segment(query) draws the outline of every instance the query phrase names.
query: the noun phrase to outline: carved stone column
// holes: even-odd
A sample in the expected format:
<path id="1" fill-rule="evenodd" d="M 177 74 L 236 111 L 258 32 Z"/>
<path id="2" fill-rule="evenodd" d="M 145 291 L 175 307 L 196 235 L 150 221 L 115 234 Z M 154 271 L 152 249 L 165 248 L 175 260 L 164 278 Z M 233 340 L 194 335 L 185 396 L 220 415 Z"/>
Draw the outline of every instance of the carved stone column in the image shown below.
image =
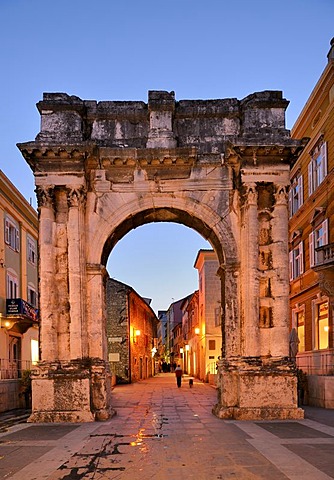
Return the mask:
<path id="1" fill-rule="evenodd" d="M 41 313 L 41 341 L 43 357 L 32 373 L 32 412 L 29 422 L 82 422 L 108 419 L 112 413 L 110 406 L 110 379 L 108 363 L 106 359 L 106 349 L 101 347 L 106 341 L 105 329 L 102 271 L 98 272 L 98 283 L 101 292 L 93 302 L 94 317 L 90 333 L 87 323 L 87 278 L 85 254 L 85 190 L 83 186 L 70 186 L 58 185 L 54 190 L 49 188 L 39 188 L 41 228 L 42 234 L 40 238 L 42 258 L 40 269 L 40 278 L 44 287 L 41 291 L 41 304 L 46 306 Z M 88 276 L 88 282 L 93 278 Z"/>
<path id="2" fill-rule="evenodd" d="M 56 282 L 55 277 L 55 233 L 54 224 L 55 220 L 54 203 L 54 185 L 37 186 L 36 190 L 38 202 L 39 222 L 39 300 L 40 316 L 43 320 L 40 327 L 41 359 L 47 361 L 53 360 L 58 357 L 57 332 L 57 318 L 55 315 L 56 310 L 55 297 L 50 294 Z"/>
<path id="3" fill-rule="evenodd" d="M 228 265 L 219 269 L 219 273 L 222 285 L 222 306 L 223 310 L 222 321 L 222 357 L 230 358 L 240 356 L 240 341 L 241 337 L 240 324 L 239 299 L 238 297 L 239 287 L 239 270 L 234 266 Z"/>
<path id="4" fill-rule="evenodd" d="M 259 334 L 258 327 L 259 307 L 258 298 L 259 300 L 258 257 L 259 247 L 258 234 L 259 230 L 258 215 L 258 195 L 255 183 L 246 185 L 245 202 L 243 208 L 243 215 L 241 231 L 241 243 L 240 247 L 241 267 L 241 307 L 242 311 L 241 315 L 242 319 L 242 355 L 247 357 L 259 355 Z"/>
<path id="5" fill-rule="evenodd" d="M 87 316 L 87 330 L 89 331 L 88 346 L 88 354 L 92 361 L 92 382 L 91 386 L 92 400 L 92 405 L 97 419 L 104 420 L 110 417 L 114 412 L 111 408 L 111 376 L 109 366 L 107 359 L 107 348 L 106 325 L 105 286 L 108 275 L 104 266 L 95 264 L 87 264 L 87 303 L 88 307 Z"/>
<path id="6" fill-rule="evenodd" d="M 88 352 L 85 301 L 86 297 L 85 272 L 85 236 L 84 213 L 86 193 L 83 185 L 77 188 L 68 188 L 68 204 L 69 208 L 68 215 L 67 231 L 68 241 L 68 271 L 70 312 L 70 358 L 73 359 L 87 357 Z"/>
<path id="7" fill-rule="evenodd" d="M 303 418 L 304 412 L 297 405 L 297 381 L 295 369 L 285 354 L 288 343 L 287 303 L 288 297 L 287 284 L 288 280 L 287 267 L 287 216 L 286 193 L 284 187 L 275 190 L 272 183 L 267 182 L 265 185 L 248 183 L 242 213 L 240 254 L 241 262 L 240 296 L 242 313 L 240 319 L 240 331 L 243 339 L 239 356 L 236 342 L 238 329 L 237 322 L 229 321 L 229 317 L 236 319 L 237 315 L 230 315 L 233 295 L 229 294 L 226 286 L 226 318 L 225 339 L 226 345 L 234 346 L 234 350 L 226 346 L 225 353 L 218 363 L 218 402 L 213 409 L 213 413 L 220 418 L 249 419 L 284 419 Z M 232 291 L 239 291 L 235 280 Z"/>
<path id="8" fill-rule="evenodd" d="M 271 248 L 272 250 L 273 270 L 276 274 L 272 276 L 271 283 L 272 297 L 274 298 L 273 305 L 273 324 L 270 330 L 270 354 L 274 357 L 289 357 L 289 305 L 288 301 L 289 297 L 289 275 L 288 252 L 288 200 L 287 189 L 285 186 L 275 185 L 274 200 L 274 206 L 272 214 L 271 227 L 272 243 Z"/>

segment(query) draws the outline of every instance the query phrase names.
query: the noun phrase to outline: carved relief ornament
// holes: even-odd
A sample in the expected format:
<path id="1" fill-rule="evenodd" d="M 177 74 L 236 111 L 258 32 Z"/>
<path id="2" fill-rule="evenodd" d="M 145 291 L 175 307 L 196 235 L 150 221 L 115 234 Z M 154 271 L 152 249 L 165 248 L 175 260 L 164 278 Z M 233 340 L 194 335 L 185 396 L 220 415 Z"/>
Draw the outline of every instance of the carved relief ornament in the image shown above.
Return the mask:
<path id="1" fill-rule="evenodd" d="M 256 189 L 256 184 L 254 183 L 250 184 L 247 184 L 246 187 L 246 195 L 245 193 L 246 199 L 246 204 L 250 206 L 250 205 L 257 206 L 258 198 L 258 193 Z"/>
<path id="2" fill-rule="evenodd" d="M 275 204 L 278 205 L 286 205 L 287 207 L 288 201 L 288 187 L 286 186 L 279 185 L 275 185 L 275 191 L 274 195 L 275 199 Z"/>
<path id="3" fill-rule="evenodd" d="M 36 192 L 38 204 L 38 208 L 43 207 L 53 208 L 54 200 L 54 185 L 48 185 L 44 186 L 36 186 L 35 192 Z"/>
<path id="4" fill-rule="evenodd" d="M 78 207 L 81 205 L 85 204 L 86 200 L 87 193 L 86 189 L 82 184 L 81 186 L 75 187 L 67 187 L 67 198 L 69 207 Z"/>

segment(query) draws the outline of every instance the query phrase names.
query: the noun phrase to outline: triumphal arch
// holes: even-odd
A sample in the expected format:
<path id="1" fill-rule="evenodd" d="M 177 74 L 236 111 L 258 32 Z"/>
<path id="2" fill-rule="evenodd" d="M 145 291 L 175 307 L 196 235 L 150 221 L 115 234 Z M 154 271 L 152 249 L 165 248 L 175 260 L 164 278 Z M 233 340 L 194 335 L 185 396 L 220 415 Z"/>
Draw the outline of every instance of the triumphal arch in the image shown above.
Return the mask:
<path id="1" fill-rule="evenodd" d="M 41 359 L 32 376 L 33 394 L 33 409 L 30 421 L 63 421 L 76 422 L 108 419 L 112 411 L 112 399 L 107 352 L 105 300 L 106 262 L 115 244 L 132 229 L 150 222 L 178 222 L 195 230 L 209 241 L 217 254 L 220 266 L 217 273 L 221 279 L 222 315 L 222 352 L 218 367 L 219 378 L 217 403 L 212 410 L 221 418 L 248 419 L 273 419 L 302 418 L 303 412 L 297 405 L 297 384 L 295 366 L 289 359 L 288 272 L 288 214 L 287 195 L 290 165 L 302 148 L 301 142 L 292 139 L 285 127 L 285 113 L 288 103 L 279 90 L 254 93 L 241 100 L 235 99 L 175 101 L 174 92 L 149 91 L 147 103 L 140 101 L 88 101 L 62 93 L 46 93 L 37 106 L 41 116 L 41 129 L 35 140 L 17 145 L 34 173 L 38 201 L 39 221 L 41 344 Z"/>

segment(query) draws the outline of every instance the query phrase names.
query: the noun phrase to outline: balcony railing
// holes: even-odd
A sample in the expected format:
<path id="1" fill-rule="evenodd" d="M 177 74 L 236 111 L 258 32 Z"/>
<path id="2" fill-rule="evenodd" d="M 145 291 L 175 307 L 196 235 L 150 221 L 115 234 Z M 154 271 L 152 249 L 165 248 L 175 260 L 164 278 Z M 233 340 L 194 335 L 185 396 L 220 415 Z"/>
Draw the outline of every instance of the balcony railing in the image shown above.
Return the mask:
<path id="1" fill-rule="evenodd" d="M 317 351 L 310 353 L 299 353 L 296 359 L 298 368 L 299 368 L 309 375 L 334 375 L 334 351 L 328 351 L 323 352 Z"/>
<path id="2" fill-rule="evenodd" d="M 326 268 L 334 265 L 334 243 L 333 243 L 326 245 L 316 248 L 315 263 L 315 269 L 321 267 Z"/>
<path id="3" fill-rule="evenodd" d="M 32 362 L 27 360 L 16 360 L 16 361 L 5 359 L 0 359 L 0 380 L 7 379 L 18 379 L 22 377 L 22 371 L 26 370 L 30 370 L 32 366 Z"/>

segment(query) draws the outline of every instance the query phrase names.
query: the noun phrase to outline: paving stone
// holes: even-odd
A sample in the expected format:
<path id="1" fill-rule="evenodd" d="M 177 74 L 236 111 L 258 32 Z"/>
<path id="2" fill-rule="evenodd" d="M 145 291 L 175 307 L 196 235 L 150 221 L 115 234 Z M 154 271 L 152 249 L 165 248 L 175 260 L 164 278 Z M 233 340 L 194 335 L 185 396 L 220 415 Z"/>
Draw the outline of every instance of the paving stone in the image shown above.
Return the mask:
<path id="1" fill-rule="evenodd" d="M 317 423 L 313 414 L 312 420 L 269 422 L 242 422 L 218 419 L 210 413 L 217 394 L 210 386 L 200 384 L 200 395 L 196 390 L 196 385 L 191 389 L 176 389 L 173 374 L 162 374 L 152 379 L 112 390 L 113 406 L 119 405 L 117 415 L 107 422 L 76 425 L 71 424 L 22 426 L 16 431 L 0 437 L 0 454 L 5 449 L 6 460 L 0 459 L 0 478 L 15 480 L 67 480 L 71 479 L 118 480 L 189 480 L 328 480 L 334 478 L 334 428 L 323 422 L 328 412 L 318 412 L 323 423 Z M 41 440 L 49 445 L 44 450 L 39 447 Z M 16 470 L 10 470 L 14 461 Z M 156 404 L 149 404 L 153 397 Z"/>

